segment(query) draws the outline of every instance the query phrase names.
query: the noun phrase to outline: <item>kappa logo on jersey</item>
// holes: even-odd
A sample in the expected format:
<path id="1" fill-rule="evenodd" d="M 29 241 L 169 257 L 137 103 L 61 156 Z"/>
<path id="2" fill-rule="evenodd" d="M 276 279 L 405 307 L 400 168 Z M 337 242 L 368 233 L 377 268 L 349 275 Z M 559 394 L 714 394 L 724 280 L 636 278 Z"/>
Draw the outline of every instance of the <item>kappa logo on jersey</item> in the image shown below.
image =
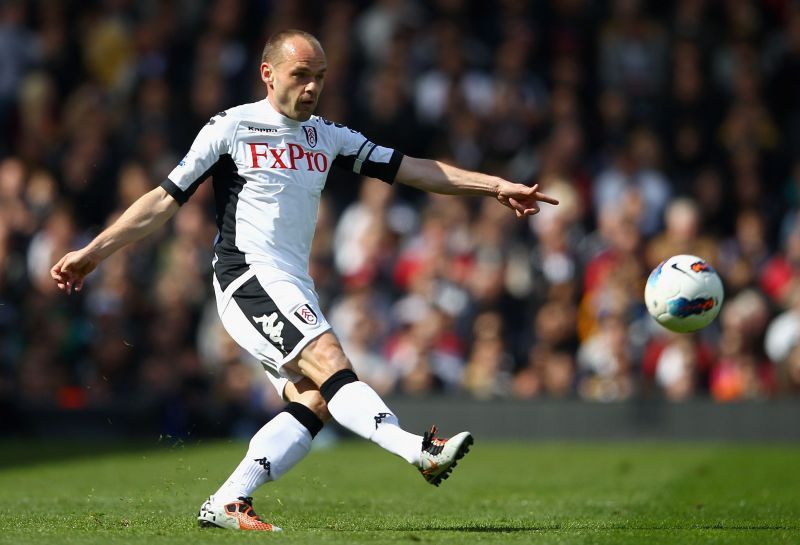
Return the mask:
<path id="1" fill-rule="evenodd" d="M 253 320 L 261 325 L 264 335 L 268 337 L 270 341 L 279 346 L 281 350 L 284 350 L 282 334 L 284 326 L 283 321 L 278 320 L 279 315 L 276 311 L 267 316 L 266 314 L 259 317 L 253 316 Z"/>
<path id="2" fill-rule="evenodd" d="M 329 165 L 328 157 L 322 152 L 309 151 L 297 144 L 289 143 L 285 147 L 273 147 L 266 143 L 255 142 L 248 144 L 252 161 L 252 168 L 266 168 L 286 170 L 302 170 L 320 172 L 326 172 Z"/>
<path id="3" fill-rule="evenodd" d="M 295 311 L 294 314 L 296 316 L 302 321 L 307 324 L 312 326 L 317 324 L 318 320 L 317 316 L 313 310 L 308 304 L 304 304 Z"/>
<path id="4" fill-rule="evenodd" d="M 269 133 L 274 133 L 278 132 L 278 129 L 276 128 L 257 127 L 248 125 L 247 128 L 248 130 L 256 132 Z"/>
<path id="5" fill-rule="evenodd" d="M 302 126 L 303 131 L 304 130 L 306 138 L 308 143 L 311 148 L 315 148 L 317 144 L 317 135 L 316 128 L 311 126 Z"/>

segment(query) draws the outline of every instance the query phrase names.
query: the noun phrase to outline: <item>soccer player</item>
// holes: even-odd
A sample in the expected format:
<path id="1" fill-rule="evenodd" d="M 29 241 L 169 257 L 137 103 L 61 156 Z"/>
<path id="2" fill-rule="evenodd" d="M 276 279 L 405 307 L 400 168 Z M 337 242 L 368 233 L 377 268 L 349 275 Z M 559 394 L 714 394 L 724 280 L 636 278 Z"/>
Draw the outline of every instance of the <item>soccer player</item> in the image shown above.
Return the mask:
<path id="1" fill-rule="evenodd" d="M 149 234 L 164 224 L 209 176 L 213 177 L 218 234 L 214 243 L 213 282 L 219 314 L 228 334 L 263 364 L 267 377 L 289 404 L 253 436 L 244 459 L 220 488 L 203 503 L 197 518 L 201 525 L 235 529 L 276 531 L 280 528 L 261 520 L 253 511 L 251 494 L 258 486 L 281 477 L 308 453 L 313 438 L 329 418 L 416 466 L 429 483 L 439 486 L 474 442 L 468 431 L 446 439 L 437 437 L 435 426 L 422 436 L 406 432 L 378 394 L 358 378 L 321 310 L 307 266 L 320 195 L 332 165 L 360 174 L 443 194 L 492 196 L 523 218 L 539 212 L 539 201 L 557 205 L 557 201 L 531 187 L 479 173 L 466 171 L 436 161 L 413 158 L 375 144 L 356 131 L 313 115 L 325 80 L 326 58 L 318 39 L 300 30 L 286 30 L 271 36 L 264 49 L 259 72 L 268 92 L 264 100 L 234 107 L 212 117 L 200 131 L 187 154 L 159 186 L 135 201 L 117 220 L 82 249 L 65 254 L 51 269 L 52 278 L 65 293 L 81 290 L 86 276 L 114 251 Z"/>

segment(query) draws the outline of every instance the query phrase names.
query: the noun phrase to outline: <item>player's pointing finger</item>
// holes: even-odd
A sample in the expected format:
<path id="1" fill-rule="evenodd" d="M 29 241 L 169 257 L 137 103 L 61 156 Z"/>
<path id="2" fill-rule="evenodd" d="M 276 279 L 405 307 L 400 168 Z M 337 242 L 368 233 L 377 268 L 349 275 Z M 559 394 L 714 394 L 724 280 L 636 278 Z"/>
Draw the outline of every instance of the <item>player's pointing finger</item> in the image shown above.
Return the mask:
<path id="1" fill-rule="evenodd" d="M 533 195 L 537 201 L 544 202 L 553 205 L 558 205 L 559 201 L 556 199 L 540 192 L 536 191 Z"/>

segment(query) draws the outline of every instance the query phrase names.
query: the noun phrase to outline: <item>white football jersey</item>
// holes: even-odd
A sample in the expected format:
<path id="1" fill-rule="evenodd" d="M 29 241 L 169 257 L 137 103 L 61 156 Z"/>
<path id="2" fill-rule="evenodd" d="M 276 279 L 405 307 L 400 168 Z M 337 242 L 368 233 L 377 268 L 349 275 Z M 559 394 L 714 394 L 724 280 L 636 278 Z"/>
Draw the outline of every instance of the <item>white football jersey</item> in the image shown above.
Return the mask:
<path id="1" fill-rule="evenodd" d="M 393 182 L 403 156 L 398 151 L 375 145 L 358 132 L 315 115 L 303 123 L 286 117 L 274 109 L 266 98 L 257 102 L 234 107 L 216 115 L 202 128 L 187 154 L 160 185 L 182 205 L 206 178 L 213 177 L 218 233 L 215 243 L 215 274 L 223 290 L 252 265 L 263 265 L 279 270 L 313 286 L 308 271 L 308 261 L 315 228 L 319 199 L 331 166 L 345 167 L 358 174 Z"/>

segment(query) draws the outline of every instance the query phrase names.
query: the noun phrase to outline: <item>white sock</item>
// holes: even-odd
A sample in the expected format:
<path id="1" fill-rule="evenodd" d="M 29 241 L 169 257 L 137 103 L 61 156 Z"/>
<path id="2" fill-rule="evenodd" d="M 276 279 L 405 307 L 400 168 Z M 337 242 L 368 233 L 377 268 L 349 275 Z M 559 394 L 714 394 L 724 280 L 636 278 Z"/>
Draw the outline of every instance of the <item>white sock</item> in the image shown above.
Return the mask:
<path id="1" fill-rule="evenodd" d="M 364 382 L 356 381 L 341 386 L 328 402 L 328 410 L 337 422 L 351 431 L 377 444 L 386 450 L 399 456 L 414 465 L 419 465 L 420 460 L 422 437 L 408 432 L 399 427 L 398 420 L 375 391 Z"/>
<path id="2" fill-rule="evenodd" d="M 311 431 L 288 412 L 281 412 L 264 425 L 252 438 L 246 455 L 231 475 L 215 494 L 215 499 L 223 503 L 234 502 L 237 498 L 251 496 L 254 490 L 266 482 L 276 480 L 307 455 L 310 449 L 312 440 Z"/>

